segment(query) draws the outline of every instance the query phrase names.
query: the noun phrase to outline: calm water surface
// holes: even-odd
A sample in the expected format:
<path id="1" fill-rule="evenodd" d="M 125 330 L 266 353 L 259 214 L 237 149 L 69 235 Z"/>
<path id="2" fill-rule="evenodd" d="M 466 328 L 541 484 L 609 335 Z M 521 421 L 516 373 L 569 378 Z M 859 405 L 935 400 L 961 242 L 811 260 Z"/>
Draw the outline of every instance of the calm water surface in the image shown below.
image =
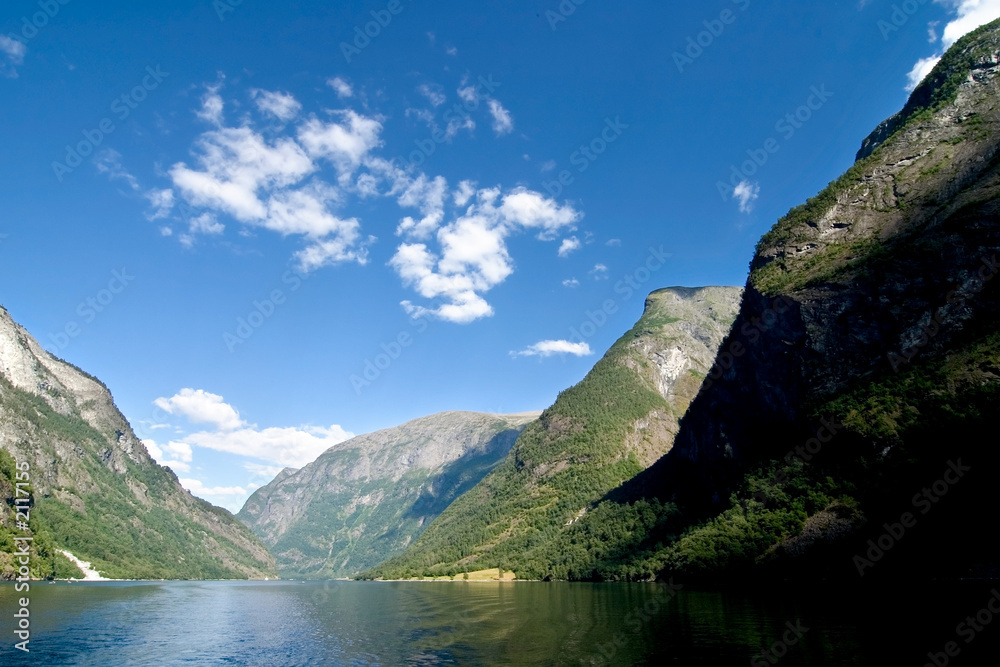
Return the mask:
<path id="1" fill-rule="evenodd" d="M 784 666 L 925 664 L 927 651 L 940 651 L 964 616 L 975 613 L 988 602 L 992 584 L 972 585 L 944 592 L 925 589 L 861 598 L 831 594 L 680 592 L 672 596 L 666 586 L 652 584 L 305 582 L 112 582 L 104 583 L 32 583 L 30 592 L 31 636 L 29 656 L 14 649 L 13 618 L 19 595 L 9 583 L 0 587 L 1 665 L 19 666 L 108 665 L 249 665 L 290 667 L 304 665 L 764 665 L 760 652 L 782 638 L 790 623 L 808 629 L 776 663 Z M 994 628 L 987 627 L 952 665 L 1000 664 L 980 661 L 993 650 L 991 633 L 1000 638 L 1000 615 Z"/>

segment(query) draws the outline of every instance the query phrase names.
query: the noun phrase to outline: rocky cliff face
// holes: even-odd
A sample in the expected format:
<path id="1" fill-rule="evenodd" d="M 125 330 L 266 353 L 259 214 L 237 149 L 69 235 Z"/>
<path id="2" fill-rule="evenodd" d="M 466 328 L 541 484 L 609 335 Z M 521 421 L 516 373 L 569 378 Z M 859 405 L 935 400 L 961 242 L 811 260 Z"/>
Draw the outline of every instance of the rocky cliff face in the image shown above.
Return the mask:
<path id="1" fill-rule="evenodd" d="M 518 415 L 497 415 L 462 412 L 449 412 L 418 419 L 396 427 L 360 436 L 331 448 L 312 463 L 299 470 L 284 469 L 270 484 L 256 491 L 238 515 L 276 554 L 280 571 L 286 575 L 319 578 L 349 576 L 400 553 L 459 495 L 474 485 L 506 456 L 524 426 L 538 417 L 538 413 Z"/>
<path id="2" fill-rule="evenodd" d="M 726 500 L 748 456 L 765 454 L 774 434 L 795 427 L 810 409 L 856 385 L 949 353 L 975 332 L 995 328 L 1000 310 L 994 282 L 1000 245 L 1000 23 L 995 22 L 967 36 L 954 46 L 912 96 L 904 110 L 883 124 L 865 140 L 856 165 L 807 204 L 792 210 L 759 242 L 739 317 L 721 350 L 712 380 L 691 407 L 672 453 L 636 483 L 664 495 L 686 489 L 717 502 Z"/>
<path id="3" fill-rule="evenodd" d="M 258 578 L 275 575 L 274 562 L 264 546 L 229 513 L 190 496 L 171 471 L 156 464 L 117 408 L 108 389 L 98 380 L 49 354 L 0 307 L 0 447 L 10 453 L 18 463 L 28 462 L 34 495 L 33 513 L 52 531 L 56 545 L 93 564 L 96 569 L 112 578 Z"/>
<path id="4" fill-rule="evenodd" d="M 864 142 L 855 165 L 822 192 L 781 219 L 758 244 L 740 311 L 705 383 L 683 419 L 673 449 L 652 466 L 606 496 L 601 522 L 580 526 L 580 533 L 606 530 L 610 519 L 660 513 L 638 530 L 610 536 L 613 551 L 592 548 L 596 574 L 630 577 L 652 573 L 715 581 L 768 577 L 868 582 L 878 577 L 911 582 L 916 578 L 997 576 L 1000 566 L 984 511 L 995 503 L 991 474 L 1000 464 L 1000 454 L 982 434 L 993 432 L 1000 415 L 1000 282 L 996 279 L 1000 236 L 1000 20 L 960 39 L 916 90 L 904 110 L 881 125 Z M 885 531 L 906 516 L 920 528 L 886 536 Z M 891 555 L 876 546 L 891 541 Z"/>
<path id="5" fill-rule="evenodd" d="M 741 290 L 733 287 L 677 288 L 659 290 L 648 297 L 644 314 L 633 329 L 620 338 L 581 383 L 561 393 L 555 404 L 522 434 L 507 459 L 479 484 L 452 504 L 405 553 L 364 576 L 389 577 L 444 574 L 497 567 L 513 570 L 520 576 L 567 578 L 569 570 L 582 564 L 565 562 L 567 547 L 564 539 L 576 523 L 584 519 L 606 493 L 645 468 L 671 448 L 681 418 L 709 370 L 720 342 L 729 330 L 739 305 Z"/>

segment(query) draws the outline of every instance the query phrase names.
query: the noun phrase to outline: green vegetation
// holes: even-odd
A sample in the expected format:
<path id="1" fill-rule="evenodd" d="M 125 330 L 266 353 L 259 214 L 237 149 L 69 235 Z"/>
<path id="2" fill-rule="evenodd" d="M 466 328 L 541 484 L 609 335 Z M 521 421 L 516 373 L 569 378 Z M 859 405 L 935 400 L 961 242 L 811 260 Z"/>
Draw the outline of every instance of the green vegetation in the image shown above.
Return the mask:
<path id="1" fill-rule="evenodd" d="M 502 461 L 531 416 L 504 416 L 470 413 L 447 413 L 422 418 L 387 431 L 361 436 L 344 446 L 327 451 L 307 467 L 278 479 L 254 493 L 237 516 L 272 549 L 282 576 L 302 578 L 329 578 L 351 576 L 401 553 L 453 501 L 476 484 Z M 429 454 L 439 448 L 457 458 L 436 468 L 383 469 L 376 461 L 412 460 L 417 454 Z M 364 475 L 355 474 L 360 465 L 365 471 Z"/>
<path id="2" fill-rule="evenodd" d="M 799 534 L 807 518 L 826 508 L 849 518 L 870 517 L 873 523 L 898 518 L 900 511 L 913 508 L 909 501 L 915 492 L 941 476 L 947 460 L 960 458 L 987 476 L 998 461 L 996 452 L 982 444 L 982 434 L 990 433 L 1000 417 L 1000 334 L 991 332 L 947 357 L 918 364 L 904 373 L 865 383 L 812 410 L 813 422 L 821 415 L 831 416 L 844 427 L 831 444 L 809 464 L 762 460 L 745 478 L 742 488 L 730 498 L 730 508 L 713 518 L 689 527 L 679 539 L 656 558 L 664 571 L 686 577 L 727 574 L 738 575 L 765 562 L 784 541 Z M 949 544 L 911 544 L 912 550 L 927 549 L 918 559 L 930 563 L 953 558 L 965 536 L 980 535 L 976 508 L 984 509 L 990 501 L 988 483 L 975 490 L 969 484 L 966 497 L 941 507 L 937 521 L 949 525 L 956 540 Z M 968 550 L 982 548 L 971 538 Z M 850 571 L 850 559 L 838 565 Z M 847 544 L 864 543 L 859 536 Z M 780 444 L 794 446 L 794 441 Z"/>
<path id="3" fill-rule="evenodd" d="M 625 445 L 636 423 L 656 411 L 674 415 L 687 407 L 671 405 L 634 370 L 657 373 L 648 359 L 635 351 L 634 344 L 651 336 L 672 341 L 668 327 L 681 319 L 664 310 L 653 294 L 640 321 L 623 335 L 580 383 L 560 394 L 553 406 L 523 432 L 507 459 L 477 486 L 454 502 L 404 554 L 364 573 L 361 577 L 390 579 L 461 574 L 469 569 L 500 568 L 528 579 L 650 579 L 655 572 L 625 560 L 623 550 L 649 555 L 663 546 L 646 536 L 668 530 L 677 508 L 654 500 L 641 500 L 625 508 L 600 502 L 605 495 L 646 468 L 634 450 Z M 685 374 L 677 386 L 693 396 L 705 374 Z M 724 332 L 732 322 L 731 315 L 727 321 L 716 320 Z M 717 308 L 708 317 L 720 318 L 725 309 Z"/>
<path id="4" fill-rule="evenodd" d="M 471 491 L 456 500 L 402 557 L 395 558 L 363 575 L 367 577 L 409 578 L 418 574 L 436 576 L 460 574 L 469 565 L 499 567 L 500 562 L 523 578 L 539 578 L 548 574 L 546 546 L 567 522 L 597 499 L 644 468 L 634 454 L 621 451 L 630 424 L 667 404 L 658 394 L 639 385 L 634 373 L 617 361 L 623 345 L 636 334 L 633 329 L 603 358 L 580 384 L 561 393 L 555 404 L 535 423 L 527 427 L 507 459 Z"/>
<path id="5" fill-rule="evenodd" d="M 1000 334 L 994 332 L 972 342 L 948 358 L 929 360 L 900 374 L 865 382 L 832 400 L 810 408 L 805 423 L 818 423 L 822 416 L 843 424 L 834 440 L 810 462 L 763 457 L 751 464 L 740 488 L 730 496 L 727 508 L 711 517 L 697 516 L 652 498 L 623 502 L 601 501 L 568 530 L 548 532 L 545 542 L 531 544 L 525 553 L 505 549 L 503 557 L 521 578 L 632 581 L 674 576 L 686 581 L 744 580 L 771 567 L 788 567 L 784 546 L 801 534 L 808 520 L 824 515 L 839 524 L 817 538 L 838 557 L 833 566 L 821 556 L 807 562 L 813 567 L 854 575 L 849 554 L 863 542 L 865 517 L 876 523 L 897 517 L 915 491 L 939 477 L 949 458 L 960 458 L 987 470 L 997 463 L 997 454 L 976 444 L 1000 417 Z M 970 536 L 978 533 L 975 507 L 990 498 L 974 497 L 940 511 L 940 521 L 966 525 Z M 768 452 L 792 451 L 808 437 L 808 432 L 795 427 L 756 448 Z M 403 561 L 372 571 L 371 576 L 383 576 L 409 567 L 408 574 L 435 569 Z M 951 545 L 913 543 L 935 554 L 938 561 L 949 557 Z M 942 450 L 942 442 L 954 443 Z"/>
<path id="6" fill-rule="evenodd" d="M 77 458 L 72 484 L 46 489 L 46 494 L 35 494 L 31 517 L 33 531 L 37 525 L 36 545 L 40 545 L 39 560 L 40 576 L 49 576 L 60 567 L 58 558 L 50 557 L 56 545 L 91 563 L 93 568 L 109 578 L 147 579 L 211 579 L 246 578 L 237 565 L 270 571 L 266 561 L 253 562 L 245 551 L 218 532 L 210 533 L 186 514 L 192 508 L 178 506 L 180 490 L 171 471 L 156 465 L 140 465 L 125 456 L 126 471 L 117 474 L 103 461 L 114 433 L 107 436 L 95 430 L 77 414 L 63 415 L 53 410 L 42 398 L 14 387 L 0 375 L 0 389 L 6 420 L 23 426 L 25 445 L 36 451 L 34 459 L 60 460 L 59 448 Z M 256 539 L 226 511 L 192 498 L 189 502 L 212 521 L 244 533 L 250 542 Z M 4 540 L 0 559 L 10 554 L 12 543 Z M 41 474 L 33 462 L 34 475 Z"/>
<path id="7" fill-rule="evenodd" d="M 767 250 L 809 240 L 808 230 L 833 208 L 837 201 L 852 189 L 864 182 L 865 178 L 880 161 L 883 147 L 890 145 L 906 130 L 931 120 L 936 112 L 954 102 L 962 83 L 976 64 L 1000 51 L 1000 42 L 995 36 L 1000 24 L 997 20 L 970 33 L 958 41 L 944 56 L 931 73 L 913 93 L 906 107 L 890 121 L 894 129 L 889 137 L 870 155 L 858 161 L 817 195 L 801 205 L 792 209 L 761 238 L 756 247 L 756 257 L 764 257 Z M 833 243 L 815 250 L 804 260 L 781 255 L 764 263 L 755 262 L 751 269 L 750 283 L 763 294 L 773 296 L 829 279 L 866 259 L 867 254 L 880 246 L 876 238 L 869 237 L 859 240 L 867 246 L 859 249 L 855 246 Z M 982 117 L 974 116 L 964 122 L 969 125 L 967 136 L 957 136 L 948 141 L 953 145 L 969 139 L 982 140 L 989 137 L 989 131 L 978 129 L 983 123 Z M 925 178 L 938 174 L 947 163 L 947 158 L 919 170 L 919 176 Z M 900 200 L 896 205 L 901 209 L 907 209 L 908 201 Z M 845 266 L 845 257 L 851 262 Z"/>
<path id="8" fill-rule="evenodd" d="M 33 506 L 15 503 L 17 496 L 16 489 L 17 473 L 15 460 L 7 451 L 0 449 L 0 496 L 5 501 L 0 510 L 0 580 L 12 580 L 18 576 L 17 571 L 20 565 L 12 554 L 21 547 L 15 546 L 14 537 L 29 536 L 33 538 L 29 548 L 29 566 L 30 576 L 35 579 L 68 578 L 82 578 L 83 574 L 79 569 L 57 550 L 51 530 L 38 515 Z M 29 508 L 29 531 L 18 530 L 16 526 L 18 509 L 25 506 Z M 31 486 L 21 488 L 30 492 Z"/>

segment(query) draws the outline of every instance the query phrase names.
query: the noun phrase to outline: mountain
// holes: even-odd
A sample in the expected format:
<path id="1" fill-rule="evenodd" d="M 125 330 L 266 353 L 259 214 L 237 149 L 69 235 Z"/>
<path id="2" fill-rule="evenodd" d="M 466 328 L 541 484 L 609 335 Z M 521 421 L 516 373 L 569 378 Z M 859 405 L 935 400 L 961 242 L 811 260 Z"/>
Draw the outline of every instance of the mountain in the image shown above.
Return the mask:
<path id="1" fill-rule="evenodd" d="M 560 535 L 566 534 L 606 493 L 646 468 L 671 448 L 679 421 L 698 390 L 739 308 L 741 289 L 728 287 L 682 288 L 661 289 L 648 297 L 643 315 L 633 329 L 620 338 L 579 384 L 563 392 L 538 421 L 528 426 L 504 461 L 475 487 L 452 503 L 406 552 L 361 576 L 391 578 L 427 575 L 452 575 L 465 571 L 501 567 L 532 578 L 573 576 L 580 563 L 552 550 Z"/>
<path id="2" fill-rule="evenodd" d="M 253 493 L 237 516 L 271 548 L 283 576 L 325 578 L 351 576 L 400 553 L 457 497 L 477 483 L 506 456 L 520 432 L 539 414 L 499 415 L 465 412 L 446 412 L 352 439 L 332 447 L 312 463 L 299 470 L 285 469 L 271 483 Z"/>
<path id="3" fill-rule="evenodd" d="M 32 567 L 38 577 L 77 571 L 57 550 L 68 550 L 108 578 L 179 579 L 238 579 L 275 577 L 275 561 L 260 541 L 227 511 L 195 498 L 182 488 L 173 472 L 155 463 L 116 407 L 108 389 L 97 379 L 48 353 L 0 306 L 0 486 L 9 507 L 15 506 L 14 465 L 28 465 L 32 496 L 30 527 L 37 540 Z M 28 534 L 14 529 L 6 512 L 0 516 L 0 576 L 11 576 L 12 534 Z"/>
<path id="4" fill-rule="evenodd" d="M 745 579 L 749 571 L 817 578 L 976 576 L 1000 573 L 983 512 L 994 504 L 990 476 L 1000 462 L 993 433 L 1000 414 L 1000 280 L 996 280 L 1000 230 L 1000 20 L 959 39 L 913 93 L 905 107 L 865 139 L 854 166 L 822 192 L 778 221 L 758 243 L 741 310 L 716 362 L 718 379 L 706 384 L 685 417 L 672 452 L 606 499 L 621 512 L 640 502 L 674 503 L 678 514 L 642 539 L 659 547 L 641 569 L 712 578 L 727 572 Z"/>

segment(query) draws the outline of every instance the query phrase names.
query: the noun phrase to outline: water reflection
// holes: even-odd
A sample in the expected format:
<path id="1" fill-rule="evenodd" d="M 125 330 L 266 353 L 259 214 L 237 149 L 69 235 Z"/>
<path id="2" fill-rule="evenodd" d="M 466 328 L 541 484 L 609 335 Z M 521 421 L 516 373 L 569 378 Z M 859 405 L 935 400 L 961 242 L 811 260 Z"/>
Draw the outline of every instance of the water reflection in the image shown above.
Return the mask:
<path id="1" fill-rule="evenodd" d="M 765 590 L 754 592 L 673 592 L 667 585 L 467 582 L 436 583 L 272 582 L 159 582 L 145 583 L 31 584 L 31 655 L 14 650 L 12 640 L 0 648 L 0 665 L 241 665 L 293 667 L 303 665 L 746 665 L 773 649 L 782 666 L 922 664 L 927 652 L 945 644 L 967 607 L 972 613 L 982 606 L 982 585 L 960 590 L 946 587 L 934 591 L 924 588 L 868 596 Z M 0 586 L 0 609 L 14 609 L 18 595 L 10 584 Z M 985 656 L 991 648 L 985 631 L 974 648 Z M 964 664 L 978 664 L 972 655 Z"/>

